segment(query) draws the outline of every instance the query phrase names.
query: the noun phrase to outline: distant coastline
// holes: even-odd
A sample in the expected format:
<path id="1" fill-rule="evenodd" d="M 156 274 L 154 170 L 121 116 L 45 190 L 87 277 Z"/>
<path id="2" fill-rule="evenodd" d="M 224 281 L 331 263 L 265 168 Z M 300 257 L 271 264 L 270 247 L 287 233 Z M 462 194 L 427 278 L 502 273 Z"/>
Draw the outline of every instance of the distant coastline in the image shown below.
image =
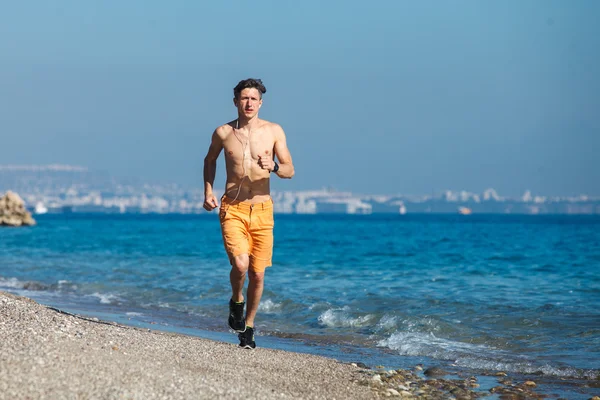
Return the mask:
<path id="1" fill-rule="evenodd" d="M 137 180 L 118 180 L 106 173 L 89 170 L 85 167 L 54 164 L 50 165 L 0 165 L 0 194 L 10 190 L 17 192 L 25 201 L 28 210 L 37 215 L 48 213 L 120 213 L 199 214 L 206 213 L 202 206 L 204 197 L 201 187 L 187 188 L 174 184 L 151 184 Z M 528 191 L 518 198 L 503 197 L 493 189 L 488 189 L 481 193 L 449 190 L 429 195 L 392 195 L 358 194 L 326 188 L 317 190 L 272 192 L 276 213 L 295 214 L 410 214 L 418 213 L 447 214 L 474 214 L 561 215 L 600 215 L 600 198 L 584 195 L 565 197 L 552 197 L 535 194 Z"/>

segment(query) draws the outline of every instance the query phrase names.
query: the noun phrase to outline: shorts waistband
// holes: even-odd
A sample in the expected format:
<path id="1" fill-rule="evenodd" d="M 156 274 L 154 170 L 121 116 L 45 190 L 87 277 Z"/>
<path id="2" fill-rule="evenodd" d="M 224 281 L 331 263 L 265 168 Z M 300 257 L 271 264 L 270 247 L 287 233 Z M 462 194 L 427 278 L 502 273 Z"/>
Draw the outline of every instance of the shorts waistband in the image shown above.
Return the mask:
<path id="1" fill-rule="evenodd" d="M 263 202 L 257 203 L 251 203 L 247 201 L 240 201 L 231 199 L 227 195 L 223 195 L 221 199 L 221 204 L 230 207 L 234 207 L 238 209 L 247 211 L 254 210 L 267 210 L 273 208 L 273 202 L 272 197 Z"/>

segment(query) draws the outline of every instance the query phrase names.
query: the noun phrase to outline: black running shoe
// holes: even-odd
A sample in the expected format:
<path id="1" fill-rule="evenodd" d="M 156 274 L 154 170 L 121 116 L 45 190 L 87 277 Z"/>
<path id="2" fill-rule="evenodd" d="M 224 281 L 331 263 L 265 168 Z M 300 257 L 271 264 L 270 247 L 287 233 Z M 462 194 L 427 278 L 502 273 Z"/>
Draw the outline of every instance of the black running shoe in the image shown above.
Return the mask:
<path id="1" fill-rule="evenodd" d="M 244 332 L 246 329 L 244 314 L 244 307 L 245 303 L 243 302 L 238 304 L 234 302 L 230 298 L 229 307 L 229 316 L 228 321 L 229 327 L 235 331 L 240 332 Z"/>
<path id="2" fill-rule="evenodd" d="M 239 346 L 242 348 L 249 349 L 254 349 L 256 346 L 254 339 L 254 329 L 251 327 L 246 327 L 245 331 L 241 333 L 238 334 L 238 339 L 239 337 L 240 342 Z"/>

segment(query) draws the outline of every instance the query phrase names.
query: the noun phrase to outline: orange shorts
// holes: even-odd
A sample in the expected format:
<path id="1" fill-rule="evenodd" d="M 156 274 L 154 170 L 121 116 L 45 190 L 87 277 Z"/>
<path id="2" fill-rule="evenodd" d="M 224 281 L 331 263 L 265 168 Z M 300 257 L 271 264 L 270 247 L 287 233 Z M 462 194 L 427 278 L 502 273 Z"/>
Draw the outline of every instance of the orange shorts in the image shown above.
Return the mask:
<path id="1" fill-rule="evenodd" d="M 224 246 L 231 263 L 234 257 L 244 254 L 248 254 L 250 259 L 250 270 L 257 272 L 262 272 L 272 265 L 273 239 L 273 231 L 274 223 L 272 198 L 262 203 L 252 204 L 246 202 L 234 201 L 226 196 L 222 196 L 219 214 Z"/>

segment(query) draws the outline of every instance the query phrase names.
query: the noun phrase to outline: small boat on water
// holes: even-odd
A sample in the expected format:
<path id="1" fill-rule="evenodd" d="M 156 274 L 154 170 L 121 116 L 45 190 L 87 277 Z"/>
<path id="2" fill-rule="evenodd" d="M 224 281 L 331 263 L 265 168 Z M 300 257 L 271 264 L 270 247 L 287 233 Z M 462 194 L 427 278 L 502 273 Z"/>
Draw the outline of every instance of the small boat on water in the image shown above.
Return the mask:
<path id="1" fill-rule="evenodd" d="M 42 202 L 38 202 L 35 207 L 34 212 L 36 214 L 44 214 L 48 212 L 48 210 Z"/>

